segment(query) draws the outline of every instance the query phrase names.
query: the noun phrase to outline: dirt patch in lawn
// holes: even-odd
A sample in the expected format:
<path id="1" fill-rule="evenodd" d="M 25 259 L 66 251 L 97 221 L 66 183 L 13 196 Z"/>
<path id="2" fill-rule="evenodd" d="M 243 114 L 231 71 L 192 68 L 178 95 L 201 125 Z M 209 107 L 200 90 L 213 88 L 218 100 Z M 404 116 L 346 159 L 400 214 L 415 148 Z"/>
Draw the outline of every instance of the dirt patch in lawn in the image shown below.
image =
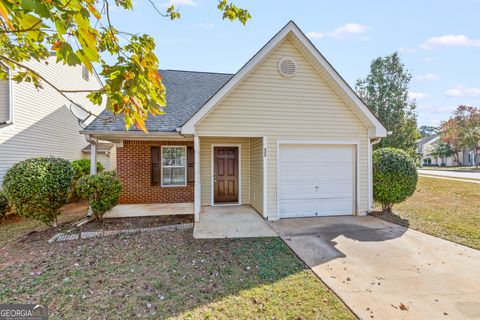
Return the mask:
<path id="1" fill-rule="evenodd" d="M 58 228 L 51 228 L 38 221 L 31 219 L 27 219 L 14 214 L 9 214 L 0 226 L 0 248 L 10 243 L 17 242 L 25 242 L 27 243 L 39 241 L 46 241 L 56 234 L 61 232 L 65 232 L 74 227 L 75 223 L 83 219 L 88 211 L 88 204 L 85 202 L 69 203 L 60 209 L 61 213 L 58 217 Z"/>
<path id="2" fill-rule="evenodd" d="M 290 250 L 280 238 L 200 240 L 193 239 L 191 230 L 169 232 L 114 236 L 106 238 L 49 243 L 45 242 L 23 243 L 14 243 L 0 250 L 0 271 L 2 278 L 0 285 L 0 303 L 16 303 L 37 302 L 47 304 L 52 318 L 76 318 L 107 319 L 111 318 L 186 319 L 355 319 L 345 306 Z"/>
<path id="3" fill-rule="evenodd" d="M 111 218 L 100 220 L 94 220 L 89 222 L 81 227 L 79 231 L 90 231 L 111 230 L 132 229 L 141 228 L 158 227 L 168 225 L 184 224 L 189 223 L 193 223 L 194 219 L 193 215 L 171 215 L 167 216 L 138 217 L 124 218 Z"/>

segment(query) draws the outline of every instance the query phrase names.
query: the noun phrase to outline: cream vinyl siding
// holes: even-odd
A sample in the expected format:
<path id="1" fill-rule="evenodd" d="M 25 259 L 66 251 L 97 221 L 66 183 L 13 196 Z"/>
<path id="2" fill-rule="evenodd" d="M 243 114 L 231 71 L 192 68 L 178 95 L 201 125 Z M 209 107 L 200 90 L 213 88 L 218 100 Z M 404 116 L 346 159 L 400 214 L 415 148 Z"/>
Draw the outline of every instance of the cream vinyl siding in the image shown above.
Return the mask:
<path id="1" fill-rule="evenodd" d="M 201 190 L 201 205 L 211 205 L 212 193 L 211 173 L 212 167 L 212 145 L 234 145 L 241 144 L 240 157 L 240 175 L 241 204 L 250 204 L 250 139 L 247 138 L 200 137 L 200 162 Z"/>
<path id="2" fill-rule="evenodd" d="M 69 109 L 69 102 L 47 84 L 43 84 L 43 89 L 35 89 L 31 83 L 12 83 L 13 111 L 12 125 L 0 129 L 0 184 L 3 180 L 3 177 L 7 170 L 14 164 L 25 159 L 38 156 L 51 156 L 60 157 L 70 160 L 80 159 L 83 155 L 81 151 L 87 144 L 84 136 L 78 133 L 81 129 L 78 125 L 76 119 Z M 55 63 L 55 58 L 51 57 L 48 65 L 37 62 L 27 62 L 28 66 L 33 68 L 61 89 L 101 89 L 101 83 L 95 75 L 91 75 L 89 81 L 82 79 L 82 66 L 70 67 Z M 87 100 L 85 92 L 81 94 L 69 94 L 72 98 L 91 110 L 97 115 L 104 107 L 94 106 Z"/>
<path id="3" fill-rule="evenodd" d="M 277 144 L 278 140 L 342 141 L 359 144 L 359 214 L 365 214 L 368 209 L 368 130 L 366 126 L 318 71 L 295 46 L 290 39 L 285 39 L 222 101 L 203 119 L 196 126 L 196 135 L 267 137 L 267 215 L 271 218 L 277 218 Z M 298 67 L 296 75 L 290 78 L 284 78 L 278 73 L 277 64 L 282 57 L 290 57 L 295 59 Z"/>
<path id="4" fill-rule="evenodd" d="M 250 203 L 252 207 L 260 213 L 263 214 L 263 138 L 250 138 Z"/>

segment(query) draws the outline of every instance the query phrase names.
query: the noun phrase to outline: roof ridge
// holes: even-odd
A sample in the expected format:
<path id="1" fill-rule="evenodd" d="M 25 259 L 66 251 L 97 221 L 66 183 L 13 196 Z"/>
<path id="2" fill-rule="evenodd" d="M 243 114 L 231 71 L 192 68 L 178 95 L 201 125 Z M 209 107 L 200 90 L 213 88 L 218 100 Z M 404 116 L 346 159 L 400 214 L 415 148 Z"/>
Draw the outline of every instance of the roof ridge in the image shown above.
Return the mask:
<path id="1" fill-rule="evenodd" d="M 195 73 L 212 74 L 217 74 L 230 75 L 234 75 L 234 73 L 219 72 L 201 71 L 186 70 L 172 69 L 159 69 L 159 71 L 167 71 L 184 72 Z"/>

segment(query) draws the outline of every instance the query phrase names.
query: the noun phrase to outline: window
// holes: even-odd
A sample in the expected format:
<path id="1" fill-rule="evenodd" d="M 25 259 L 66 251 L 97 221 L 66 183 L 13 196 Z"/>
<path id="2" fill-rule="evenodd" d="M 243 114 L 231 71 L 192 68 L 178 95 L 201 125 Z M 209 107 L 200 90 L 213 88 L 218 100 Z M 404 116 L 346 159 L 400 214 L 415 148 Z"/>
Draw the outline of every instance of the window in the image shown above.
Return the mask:
<path id="1" fill-rule="evenodd" d="M 84 80 L 89 81 L 89 72 L 87 68 L 83 65 L 82 66 L 82 75 L 83 79 L 86 79 Z"/>
<path id="2" fill-rule="evenodd" d="M 12 119 L 11 100 L 11 93 L 10 80 L 0 80 L 0 126 L 5 125 L 11 123 Z"/>
<path id="3" fill-rule="evenodd" d="M 162 186 L 182 186 L 186 185 L 186 147 L 162 147 Z"/>
<path id="4" fill-rule="evenodd" d="M 194 183 L 194 157 L 193 146 L 163 146 L 161 147 L 151 147 L 151 184 L 154 185 L 166 187 L 184 186 Z"/>

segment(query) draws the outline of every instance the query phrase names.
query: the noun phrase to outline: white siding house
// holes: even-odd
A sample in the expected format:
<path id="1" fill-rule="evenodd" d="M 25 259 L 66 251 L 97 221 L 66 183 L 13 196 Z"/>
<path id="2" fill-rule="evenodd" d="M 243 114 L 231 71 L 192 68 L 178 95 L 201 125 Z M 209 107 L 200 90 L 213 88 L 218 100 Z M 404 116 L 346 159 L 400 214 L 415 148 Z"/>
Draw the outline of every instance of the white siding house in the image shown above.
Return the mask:
<path id="1" fill-rule="evenodd" d="M 84 135 L 79 134 L 80 128 L 75 117 L 70 110 L 70 102 L 46 83 L 42 83 L 43 89 L 36 89 L 32 84 L 24 82 L 19 84 L 12 81 L 0 81 L 0 186 L 7 170 L 14 164 L 25 159 L 38 156 L 53 156 L 73 160 L 85 157 L 81 150 L 87 145 Z M 101 88 L 102 83 L 96 74 L 91 74 L 87 77 L 82 76 L 82 66 L 72 67 L 55 63 L 55 57 L 48 58 L 48 64 L 34 61 L 25 64 L 34 69 L 60 89 L 67 90 L 92 90 Z M 85 93 L 68 94 L 72 99 L 88 109 L 95 114 L 99 114 L 105 107 L 93 106 L 86 97 Z"/>

